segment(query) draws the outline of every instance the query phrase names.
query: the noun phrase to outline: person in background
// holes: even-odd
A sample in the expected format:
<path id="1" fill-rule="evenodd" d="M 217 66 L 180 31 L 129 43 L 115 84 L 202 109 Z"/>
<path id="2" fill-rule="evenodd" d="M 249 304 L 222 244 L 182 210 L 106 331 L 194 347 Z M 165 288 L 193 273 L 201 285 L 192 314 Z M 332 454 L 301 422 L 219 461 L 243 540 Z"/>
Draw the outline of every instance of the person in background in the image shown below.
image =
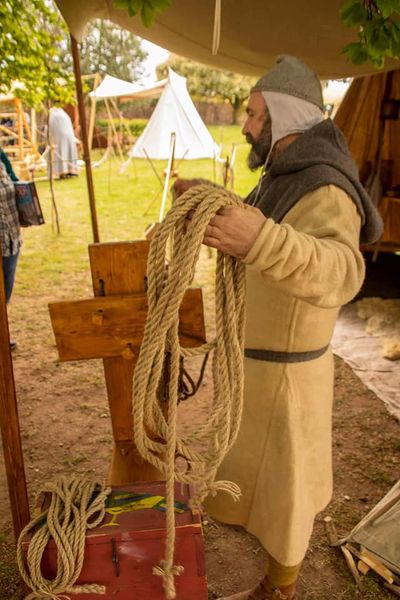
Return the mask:
<path id="1" fill-rule="evenodd" d="M 7 305 L 10 300 L 14 284 L 16 270 L 19 254 L 21 242 L 20 235 L 20 228 L 16 203 L 14 184 L 18 179 L 7 156 L 4 151 L 0 148 L 0 241 L 2 253 L 2 262 L 6 301 Z M 13 339 L 10 343 L 11 351 L 17 347 L 17 343 Z"/>
<path id="2" fill-rule="evenodd" d="M 47 154 L 48 162 L 52 156 L 53 177 L 63 179 L 79 175 L 77 163 L 78 159 L 77 148 L 77 140 L 74 133 L 72 122 L 68 114 L 61 108 L 54 107 L 50 109 L 49 122 L 49 141 L 52 148 L 52 152 Z M 48 165 L 48 173 L 50 177 L 49 163 Z"/>
<path id="3" fill-rule="evenodd" d="M 19 180 L 14 171 L 11 163 L 7 155 L 1 147 L 0 148 L 0 160 L 3 164 L 5 168 L 7 173 L 12 181 L 14 182 Z"/>
<path id="4" fill-rule="evenodd" d="M 221 600 L 293 600 L 296 596 L 296 583 L 309 543 L 316 514 L 328 505 L 332 492 L 331 424 L 334 374 L 330 341 L 340 307 L 351 300 L 360 289 L 365 273 L 364 261 L 358 243 L 374 243 L 383 231 L 381 219 L 359 180 L 357 168 L 349 152 L 344 136 L 330 119 L 325 119 L 321 85 L 313 71 L 296 57 L 285 55 L 256 83 L 249 96 L 243 133 L 251 146 L 248 163 L 252 171 L 261 168 L 259 183 L 245 200 L 246 206 L 226 206 L 219 211 L 205 230 L 204 243 L 238 259 L 246 265 L 246 319 L 244 365 L 245 380 L 243 413 L 238 438 L 218 470 L 217 479 L 235 481 L 243 493 L 237 503 L 224 493 L 208 498 L 205 507 L 211 516 L 226 523 L 243 526 L 259 540 L 266 550 L 268 559 L 264 575 L 252 590 L 233 590 L 233 595 Z M 176 197 L 195 184 L 190 180 L 177 180 L 174 185 Z"/>

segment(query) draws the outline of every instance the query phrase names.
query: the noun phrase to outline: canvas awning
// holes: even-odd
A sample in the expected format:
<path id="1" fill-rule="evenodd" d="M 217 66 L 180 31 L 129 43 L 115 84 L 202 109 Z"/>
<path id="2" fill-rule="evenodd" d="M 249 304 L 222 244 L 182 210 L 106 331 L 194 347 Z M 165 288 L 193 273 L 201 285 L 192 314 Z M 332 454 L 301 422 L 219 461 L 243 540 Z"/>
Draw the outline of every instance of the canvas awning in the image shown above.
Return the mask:
<path id="1" fill-rule="evenodd" d="M 168 80 L 166 79 L 161 80 L 150 86 L 142 86 L 135 83 L 128 82 L 106 74 L 101 84 L 93 91 L 88 95 L 98 100 L 109 98 L 119 98 L 123 100 L 126 99 L 150 97 L 160 95 Z"/>
<path id="2" fill-rule="evenodd" d="M 221 30 L 219 51 L 215 57 L 212 53 L 212 46 L 215 6 L 215 0 L 172 0 L 171 6 L 162 13 L 158 13 L 151 28 L 145 28 L 138 16 L 130 17 L 126 9 L 117 8 L 113 0 L 55 0 L 71 31 L 78 41 L 84 36 L 85 25 L 91 20 L 97 18 L 108 19 L 124 28 L 173 52 L 200 62 L 247 75 L 259 75 L 273 64 L 277 55 L 284 53 L 296 55 L 307 63 L 324 79 L 337 79 L 376 72 L 370 63 L 359 66 L 352 65 L 341 52 L 346 43 L 357 40 L 357 31 L 345 27 L 340 19 L 339 10 L 344 0 L 333 0 L 322 2 L 318 0 L 249 0 L 245 3 L 234 0 L 221 0 Z M 396 68 L 397 62 L 387 63 L 387 68 Z"/>
<path id="3" fill-rule="evenodd" d="M 370 164 L 370 169 L 375 168 L 379 152 L 383 170 L 390 169 L 390 179 L 389 186 L 400 184 L 400 118 L 382 118 L 382 103 L 385 98 L 400 103 L 400 69 L 388 73 L 384 73 L 368 77 L 355 79 L 349 88 L 335 116 L 335 122 L 341 129 L 345 135 L 351 152 L 356 161 L 362 176 Z M 383 173 L 385 179 L 388 174 Z"/>

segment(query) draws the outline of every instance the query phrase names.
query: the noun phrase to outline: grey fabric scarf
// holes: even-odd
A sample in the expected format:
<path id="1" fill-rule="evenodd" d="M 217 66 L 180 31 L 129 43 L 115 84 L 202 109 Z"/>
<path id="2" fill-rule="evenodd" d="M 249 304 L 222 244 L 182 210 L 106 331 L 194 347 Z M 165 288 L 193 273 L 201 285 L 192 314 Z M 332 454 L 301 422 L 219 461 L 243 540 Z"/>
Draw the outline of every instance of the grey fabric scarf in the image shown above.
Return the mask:
<path id="1" fill-rule="evenodd" d="M 248 203 L 258 207 L 264 214 L 279 223 L 290 209 L 306 194 L 326 185 L 335 185 L 345 191 L 355 203 L 362 220 L 361 237 L 362 244 L 370 244 L 378 240 L 383 230 L 382 220 L 376 208 L 359 180 L 357 167 L 349 152 L 345 138 L 339 128 L 328 118 L 301 135 L 280 154 L 274 160 L 268 172 L 263 176 L 260 187 L 255 188 L 246 199 Z"/>

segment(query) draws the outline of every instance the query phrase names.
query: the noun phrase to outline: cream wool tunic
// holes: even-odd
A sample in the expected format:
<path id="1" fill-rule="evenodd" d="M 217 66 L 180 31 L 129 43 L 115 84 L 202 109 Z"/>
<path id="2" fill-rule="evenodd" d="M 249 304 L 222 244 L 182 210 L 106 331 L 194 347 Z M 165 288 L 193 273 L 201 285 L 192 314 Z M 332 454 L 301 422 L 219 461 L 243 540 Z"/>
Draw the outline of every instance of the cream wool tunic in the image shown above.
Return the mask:
<path id="1" fill-rule="evenodd" d="M 307 550 L 315 515 L 329 503 L 332 492 L 331 424 L 333 389 L 333 357 L 329 348 L 321 357 L 310 361 L 298 363 L 275 363 L 245 358 L 245 378 L 244 407 L 240 431 L 237 441 L 219 469 L 217 479 L 234 481 L 241 487 L 242 495 L 240 502 L 234 502 L 228 494 L 221 492 L 206 501 L 207 513 L 224 522 L 241 525 L 256 536 L 269 553 L 283 565 L 292 566 L 301 562 Z M 358 248 L 361 220 L 354 203 L 346 193 L 336 186 L 328 185 L 305 195 L 287 214 L 280 225 L 269 218 L 244 261 L 247 265 L 246 348 L 293 352 L 316 351 L 329 343 L 340 306 L 352 299 L 359 289 L 364 277 L 364 262 Z"/>

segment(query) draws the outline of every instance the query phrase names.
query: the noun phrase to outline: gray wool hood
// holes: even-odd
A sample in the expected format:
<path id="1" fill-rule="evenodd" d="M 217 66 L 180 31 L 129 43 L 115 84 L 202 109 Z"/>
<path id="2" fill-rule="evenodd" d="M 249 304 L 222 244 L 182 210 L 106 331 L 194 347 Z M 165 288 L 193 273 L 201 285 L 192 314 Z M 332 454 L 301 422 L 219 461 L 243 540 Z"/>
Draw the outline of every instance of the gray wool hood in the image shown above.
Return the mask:
<path id="1" fill-rule="evenodd" d="M 326 185 L 335 185 L 344 190 L 354 201 L 362 220 L 361 243 L 368 244 L 375 242 L 381 236 L 383 229 L 382 219 L 359 179 L 357 166 L 349 152 L 344 133 L 328 118 L 302 134 L 274 159 L 268 172 L 263 178 L 259 191 L 253 190 L 248 198 L 248 202 L 258 207 L 266 215 L 279 222 L 298 200 L 306 194 Z"/>

